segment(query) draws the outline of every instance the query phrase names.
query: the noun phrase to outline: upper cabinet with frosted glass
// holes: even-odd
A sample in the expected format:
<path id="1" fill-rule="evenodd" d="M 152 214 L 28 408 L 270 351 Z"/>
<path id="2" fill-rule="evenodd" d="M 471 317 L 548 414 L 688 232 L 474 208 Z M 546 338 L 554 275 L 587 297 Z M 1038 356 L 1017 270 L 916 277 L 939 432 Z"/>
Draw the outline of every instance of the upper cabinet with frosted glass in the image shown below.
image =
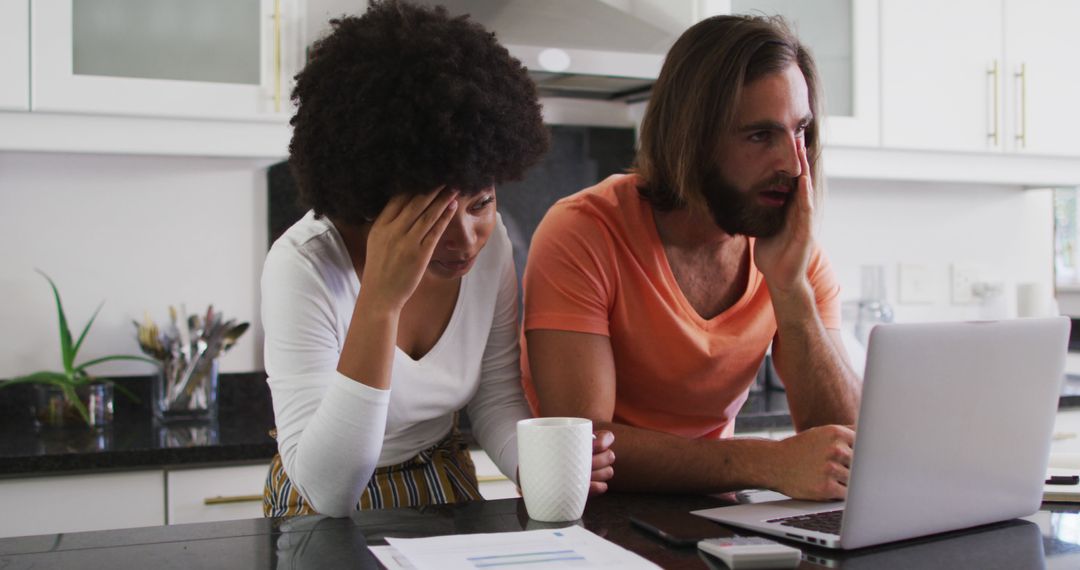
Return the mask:
<path id="1" fill-rule="evenodd" d="M 2 0 L 0 4 L 0 79 L 0 111 L 24 111 L 29 109 L 29 32 L 30 28 L 29 7 L 29 0 Z"/>
<path id="2" fill-rule="evenodd" d="M 494 32 L 530 70 L 542 93 L 601 99 L 620 99 L 635 103 L 642 99 L 660 70 L 668 49 L 686 29 L 708 16 L 731 13 L 754 13 L 784 16 L 815 55 L 823 82 L 826 118 L 824 122 L 826 143 L 837 145 L 874 146 L 879 144 L 878 85 L 878 0 L 418 0 L 431 4 L 445 4 L 452 13 L 467 13 Z M 545 61 L 544 54 L 560 56 Z M 640 112 L 640 106 L 633 105 L 632 112 Z"/>
<path id="3" fill-rule="evenodd" d="M 283 121 L 291 114 L 288 100 L 292 79 L 303 61 L 304 0 L 32 0 L 31 50 L 32 62 L 31 109 L 37 111 L 218 119 Z"/>
<path id="4" fill-rule="evenodd" d="M 605 4 L 626 12 L 669 34 L 670 42 L 655 42 L 665 50 L 682 31 L 704 18 L 718 14 L 778 15 L 783 17 L 813 53 L 822 82 L 824 109 L 824 142 L 829 145 L 854 146 L 877 146 L 880 142 L 878 47 L 879 43 L 879 0 L 604 0 Z"/>
<path id="5" fill-rule="evenodd" d="M 717 9 L 736 14 L 782 15 L 814 55 L 821 81 L 825 116 L 824 125 L 824 142 L 828 145 L 855 146 L 877 146 L 880 140 L 878 49 L 879 9 L 877 0 L 730 0 L 713 4 Z"/>

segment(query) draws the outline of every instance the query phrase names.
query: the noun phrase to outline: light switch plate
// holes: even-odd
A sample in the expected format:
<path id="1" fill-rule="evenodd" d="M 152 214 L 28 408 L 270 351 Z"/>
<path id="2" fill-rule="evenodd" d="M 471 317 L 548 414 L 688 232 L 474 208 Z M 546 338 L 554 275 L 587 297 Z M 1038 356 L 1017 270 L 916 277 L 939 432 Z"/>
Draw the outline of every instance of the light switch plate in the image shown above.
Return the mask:
<path id="1" fill-rule="evenodd" d="M 926 265 L 920 264 L 900 264 L 898 272 L 899 278 L 899 304 L 932 304 L 935 300 L 935 288 L 932 273 Z"/>

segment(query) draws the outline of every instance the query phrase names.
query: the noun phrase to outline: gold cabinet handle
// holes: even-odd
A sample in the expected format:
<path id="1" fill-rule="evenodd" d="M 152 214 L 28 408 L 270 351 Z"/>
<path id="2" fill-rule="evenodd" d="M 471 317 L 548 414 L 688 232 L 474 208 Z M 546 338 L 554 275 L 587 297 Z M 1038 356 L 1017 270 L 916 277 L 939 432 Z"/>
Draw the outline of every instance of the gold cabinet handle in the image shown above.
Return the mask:
<path id="1" fill-rule="evenodd" d="M 492 482 L 505 481 L 509 480 L 506 476 L 502 475 L 488 475 L 486 476 L 478 476 L 477 479 L 478 483 Z"/>
<path id="2" fill-rule="evenodd" d="M 999 61 L 995 59 L 991 68 L 987 70 L 987 74 L 992 82 L 993 119 L 992 122 L 993 126 L 992 131 L 988 133 L 988 138 L 996 148 L 999 144 L 999 118 L 1000 114 L 999 101 Z"/>
<path id="3" fill-rule="evenodd" d="M 281 111 L 281 74 L 282 68 L 281 45 L 281 18 L 282 20 L 280 0 L 274 0 L 274 66 L 274 111 L 277 113 Z"/>
<path id="4" fill-rule="evenodd" d="M 204 498 L 204 505 L 215 505 L 262 501 L 263 499 L 262 493 L 257 495 L 220 496 L 214 497 Z"/>
<path id="5" fill-rule="evenodd" d="M 1026 148 L 1026 99 L 1026 63 L 1021 62 L 1019 72 L 1014 75 L 1019 80 L 1020 86 L 1020 122 L 1019 129 L 1015 137 L 1019 143 L 1021 148 Z"/>

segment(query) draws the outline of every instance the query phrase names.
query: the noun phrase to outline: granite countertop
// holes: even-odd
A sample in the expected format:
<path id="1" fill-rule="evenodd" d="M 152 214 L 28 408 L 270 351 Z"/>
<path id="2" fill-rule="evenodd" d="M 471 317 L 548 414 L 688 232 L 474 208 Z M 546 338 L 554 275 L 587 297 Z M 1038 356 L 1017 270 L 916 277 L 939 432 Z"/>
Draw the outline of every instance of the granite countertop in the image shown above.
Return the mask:
<path id="1" fill-rule="evenodd" d="M 35 430 L 27 404 L 32 393 L 28 385 L 15 386 L 0 393 L 0 477 L 18 477 L 109 470 L 135 470 L 269 461 L 277 451 L 276 442 L 267 433 L 274 425 L 271 401 L 263 372 L 222 375 L 220 380 L 219 415 L 217 423 L 199 422 L 161 426 L 153 420 L 146 405 L 149 400 L 149 378 L 129 378 L 118 381 L 139 396 L 143 403 L 135 404 L 118 395 L 116 400 L 114 426 L 106 429 Z M 736 421 L 736 434 L 792 426 L 784 390 L 767 387 L 751 392 Z M 1059 407 L 1080 407 L 1080 376 L 1068 375 Z"/>
<path id="2" fill-rule="evenodd" d="M 28 405 L 32 392 L 28 385 L 13 386 L 0 393 L 0 477 L 72 473 L 87 471 L 148 469 L 187 465 L 239 463 L 257 461 L 268 462 L 276 452 L 276 442 L 267 433 L 274 425 L 272 408 L 264 372 L 240 374 L 222 374 L 220 380 L 218 421 L 214 422 L 191 422 L 164 426 L 156 423 L 149 412 L 150 386 L 149 378 L 126 378 L 117 381 L 136 394 L 142 402 L 136 404 L 117 394 L 114 406 L 114 421 L 111 427 L 103 429 L 72 428 L 60 430 L 38 430 L 34 428 Z"/>
<path id="3" fill-rule="evenodd" d="M 416 537 L 558 528 L 576 524 L 667 569 L 696 569 L 725 568 L 721 562 L 698 552 L 695 547 L 672 547 L 631 524 L 631 515 L 668 514 L 685 515 L 690 510 L 731 504 L 721 498 L 706 496 L 608 493 L 590 498 L 582 520 L 569 523 L 541 523 L 529 519 L 522 499 L 479 501 L 450 505 L 354 512 L 349 518 L 306 517 L 257 519 L 0 539 L 0 568 L 81 568 L 150 567 L 158 570 L 196 568 L 275 568 L 314 569 L 331 568 L 380 569 L 368 546 L 385 544 L 386 537 Z M 889 570 L 999 570 L 1075 567 L 1080 544 L 1074 529 L 1080 525 L 1077 505 L 1044 504 L 1040 511 L 1029 517 L 927 537 L 846 552 L 793 542 L 804 553 L 799 569 L 835 568 Z M 723 536 L 730 532 L 717 525 L 717 534 Z"/>

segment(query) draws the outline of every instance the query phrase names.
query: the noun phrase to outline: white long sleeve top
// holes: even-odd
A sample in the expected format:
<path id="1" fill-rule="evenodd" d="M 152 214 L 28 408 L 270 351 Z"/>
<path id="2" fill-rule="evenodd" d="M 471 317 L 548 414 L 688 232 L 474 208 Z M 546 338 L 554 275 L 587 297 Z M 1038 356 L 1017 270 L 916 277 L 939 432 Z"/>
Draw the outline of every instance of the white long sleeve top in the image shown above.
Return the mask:
<path id="1" fill-rule="evenodd" d="M 471 270 L 462 278 L 457 302 L 445 331 L 430 351 L 418 360 L 395 348 L 390 390 L 375 389 L 342 375 L 336 369 L 361 286 L 341 236 L 331 222 L 310 212 L 276 240 L 267 256 L 262 277 L 262 316 L 265 335 L 264 357 L 276 420 L 278 449 L 291 482 L 318 513 L 342 517 L 353 511 L 375 468 L 400 463 L 437 443 L 450 432 L 455 411 L 466 407 L 476 439 L 506 476 L 514 478 L 517 470 L 516 421 L 529 417 L 520 383 L 517 319 L 518 301 L 512 247 L 501 219 Z"/>

